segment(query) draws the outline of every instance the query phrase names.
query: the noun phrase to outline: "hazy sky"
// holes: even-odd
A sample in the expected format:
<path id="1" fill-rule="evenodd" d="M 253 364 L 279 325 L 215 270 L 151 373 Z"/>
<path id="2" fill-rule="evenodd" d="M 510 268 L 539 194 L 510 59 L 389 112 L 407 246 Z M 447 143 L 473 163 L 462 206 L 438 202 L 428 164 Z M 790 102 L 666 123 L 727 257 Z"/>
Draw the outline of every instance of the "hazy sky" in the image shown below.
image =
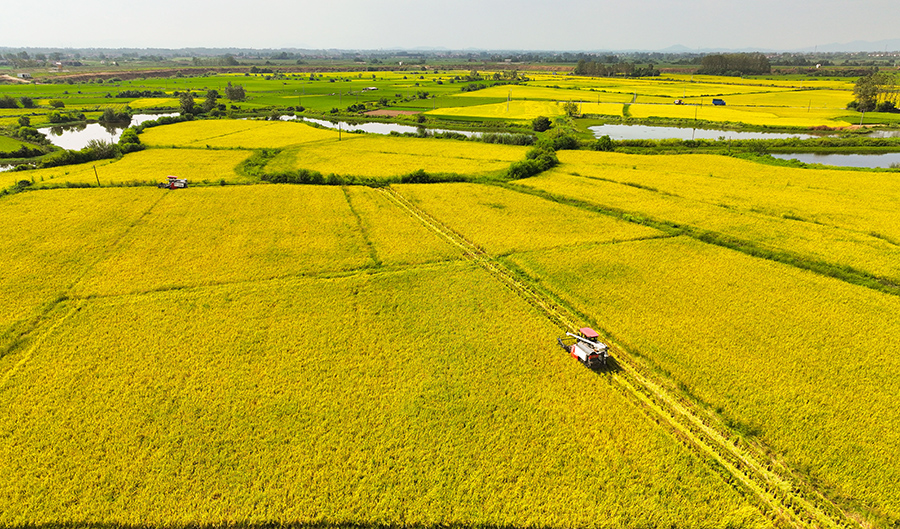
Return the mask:
<path id="1" fill-rule="evenodd" d="M 0 47 L 204 47 L 381 49 L 424 47 L 549 50 L 660 49 L 679 44 L 692 48 L 724 48 L 791 49 L 858 40 L 874 41 L 900 38 L 900 3 L 894 0 L 526 0 L 253 0 L 238 2 L 203 0 L 75 0 L 44 0 L 27 9 L 23 3 L 8 11 L 0 23 Z"/>

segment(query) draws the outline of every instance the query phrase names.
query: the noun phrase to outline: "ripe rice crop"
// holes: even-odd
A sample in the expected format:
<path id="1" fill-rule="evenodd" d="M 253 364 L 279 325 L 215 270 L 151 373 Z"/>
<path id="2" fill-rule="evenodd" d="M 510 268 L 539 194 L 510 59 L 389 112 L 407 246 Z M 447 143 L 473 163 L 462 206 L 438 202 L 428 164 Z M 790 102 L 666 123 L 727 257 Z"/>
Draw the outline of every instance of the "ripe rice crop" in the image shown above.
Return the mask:
<path id="1" fill-rule="evenodd" d="M 485 89 L 457 94 L 452 98 L 484 98 L 491 97 L 506 100 L 508 96 L 513 100 L 540 100 L 565 101 L 596 101 L 599 96 L 603 102 L 613 102 L 626 103 L 631 101 L 631 95 L 622 93 L 605 93 L 580 90 L 571 90 L 523 85 L 516 85 L 512 86 L 504 85 L 490 87 Z"/>
<path id="2" fill-rule="evenodd" d="M 790 90 L 790 88 L 773 86 L 765 87 L 755 86 L 748 84 L 731 84 L 722 82 L 722 77 L 712 78 L 712 82 L 679 82 L 664 78 L 613 78 L 571 77 L 564 80 L 551 79 L 534 81 L 527 84 L 532 85 L 543 85 L 549 82 L 561 87 L 576 86 L 584 90 L 590 88 L 612 92 L 672 98 L 714 96 L 723 96 L 732 94 L 753 93 L 768 91 L 776 92 Z"/>
<path id="3" fill-rule="evenodd" d="M 635 104 L 629 107 L 630 115 L 636 118 L 647 118 L 651 117 L 666 118 L 694 119 L 710 121 L 743 123 L 755 125 L 812 127 L 817 126 L 832 126 L 843 127 L 851 124 L 852 118 L 846 110 L 836 108 L 820 109 L 768 107 L 749 107 L 717 106 L 711 105 L 711 98 L 704 98 L 703 106 L 689 105 L 657 105 Z"/>
<path id="4" fill-rule="evenodd" d="M 627 347 L 651 361 L 688 392 L 717 411 L 741 432 L 758 438 L 794 468 L 804 472 L 833 498 L 852 498 L 843 507 L 888 526 L 900 519 L 900 468 L 895 463 L 900 457 L 900 410 L 896 401 L 900 380 L 900 298 L 686 238 L 681 237 L 597 246 L 590 259 L 572 260 L 568 248 L 513 255 L 510 259 L 593 319 Z"/>
<path id="5" fill-rule="evenodd" d="M 664 73 L 659 78 L 685 82 L 723 84 L 738 84 L 757 87 L 760 92 L 773 87 L 799 89 L 820 89 L 853 90 L 854 81 L 845 79 L 823 79 L 767 77 L 755 76 L 739 79 L 728 77 L 701 75 Z"/>
<path id="6" fill-rule="evenodd" d="M 728 106 L 747 107 L 757 106 L 766 107 L 795 107 L 804 110 L 810 109 L 809 114 L 812 110 L 825 108 L 845 110 L 848 103 L 854 99 L 852 91 L 838 90 L 798 90 L 800 91 L 729 95 L 726 102 Z M 699 105 L 700 99 L 688 98 L 685 102 Z M 709 104 L 708 98 L 704 103 Z"/>
<path id="7" fill-rule="evenodd" d="M 384 265 L 417 264 L 461 258 L 462 254 L 460 250 L 441 239 L 433 232 L 424 227 L 421 222 L 406 214 L 382 192 L 366 187 L 355 186 L 344 189 L 352 210 L 359 217 L 360 227 L 372 249 L 377 260 Z"/>
<path id="8" fill-rule="evenodd" d="M 128 103 L 131 108 L 136 109 L 152 108 L 167 107 L 175 109 L 180 108 L 180 101 L 176 98 L 142 98 L 140 99 L 136 99 Z"/>
<path id="9" fill-rule="evenodd" d="M 289 171 L 299 169 L 313 170 L 321 173 L 374 178 L 401 176 L 421 169 L 429 173 L 447 173 L 461 175 L 481 175 L 504 171 L 513 162 L 523 159 L 527 149 L 524 147 L 466 141 L 419 138 L 398 138 L 374 135 L 344 135 L 343 141 L 328 141 L 301 145 L 286 149 L 270 161 L 265 168 L 267 172 Z"/>
<path id="10" fill-rule="evenodd" d="M 487 273 L 469 264 L 456 263 L 400 272 L 321 279 L 298 278 L 69 301 L 67 314 L 48 323 L 38 345 L 0 360 L 0 473 L 0 524 L 10 526 L 67 524 L 151 525 L 348 524 L 573 527 L 693 526 L 771 527 L 742 496 L 635 407 L 607 381 L 561 353 L 552 338 L 560 331 Z"/>
<path id="11" fill-rule="evenodd" d="M 158 199 L 155 189 L 52 190 L 14 195 L 0 200 L 0 221 L 5 233 L 0 239 L 0 343 L 6 329 L 15 322 L 34 315 L 38 309 L 67 292 L 71 285 L 103 258 L 106 252 Z"/>
<path id="12" fill-rule="evenodd" d="M 216 182 L 223 180 L 230 182 L 243 182 L 249 180 L 235 172 L 236 166 L 250 155 L 245 151 L 207 150 L 203 149 L 160 149 L 143 150 L 127 154 L 119 160 L 106 160 L 82 164 L 56 167 L 16 173 L 20 178 L 33 179 L 36 187 L 51 187 L 63 185 L 67 183 L 97 185 L 98 178 L 101 186 L 105 186 L 126 183 L 145 183 L 164 182 L 169 174 L 188 179 L 189 183 Z"/>
<path id="13" fill-rule="evenodd" d="M 248 187 L 243 186 L 211 187 L 176 191 L 154 190 L 162 196 L 150 213 L 123 238 L 109 257 L 96 265 L 74 289 L 79 295 L 104 295 L 141 292 L 150 290 L 272 278 L 307 273 L 321 273 L 347 270 L 373 265 L 363 235 L 342 191 L 337 187 L 261 185 Z"/>
<path id="14" fill-rule="evenodd" d="M 494 186 L 461 183 L 457 184 L 411 184 L 394 186 L 402 195 L 472 242 L 493 254 L 499 254 L 565 245 L 569 247 L 600 242 L 612 242 L 662 235 L 658 230 L 618 220 L 605 215 L 593 213 Z"/>
<path id="15" fill-rule="evenodd" d="M 241 120 L 197 120 L 150 128 L 143 132 L 140 137 L 144 144 L 159 146 L 226 147 L 251 149 L 284 147 L 290 145 L 338 138 L 338 132 L 314 127 L 299 122 Z"/>
<path id="16" fill-rule="evenodd" d="M 900 183 L 893 173 L 797 168 L 765 165 L 740 159 L 711 155 L 645 156 L 585 151 L 559 151 L 560 161 L 578 172 L 582 169 L 592 176 L 602 176 L 618 182 L 628 182 L 686 198 L 776 217 L 798 219 L 866 234 L 877 233 L 891 241 L 900 241 L 900 225 L 895 214 L 900 206 Z"/>
<path id="17" fill-rule="evenodd" d="M 648 188 L 636 187 L 629 177 L 629 173 L 580 164 L 565 164 L 551 171 L 517 183 L 558 195 L 584 201 L 639 217 L 716 232 L 741 240 L 748 241 L 761 248 L 790 253 L 818 261 L 847 266 L 879 276 L 900 280 L 900 247 L 870 234 L 741 209 L 704 200 L 688 198 Z"/>
<path id="18" fill-rule="evenodd" d="M 463 116 L 480 118 L 529 120 L 539 116 L 545 116 L 550 117 L 564 114 L 561 104 L 553 101 L 526 101 L 514 100 L 509 102 L 470 106 L 441 108 L 425 112 L 426 115 L 453 117 Z"/>

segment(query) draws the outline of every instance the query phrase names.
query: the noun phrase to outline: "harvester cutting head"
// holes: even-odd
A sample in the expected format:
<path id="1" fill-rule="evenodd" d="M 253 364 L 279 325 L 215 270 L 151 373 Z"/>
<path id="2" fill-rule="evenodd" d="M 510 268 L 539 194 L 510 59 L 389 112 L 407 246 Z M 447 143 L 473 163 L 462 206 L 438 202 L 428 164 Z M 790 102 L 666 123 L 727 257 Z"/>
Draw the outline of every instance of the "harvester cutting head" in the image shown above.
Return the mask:
<path id="1" fill-rule="evenodd" d="M 608 358 L 608 346 L 600 341 L 598 333 L 591 328 L 586 327 L 579 329 L 578 334 L 566 332 L 566 336 L 558 338 L 558 344 L 574 357 L 586 365 L 591 368 L 606 366 Z"/>

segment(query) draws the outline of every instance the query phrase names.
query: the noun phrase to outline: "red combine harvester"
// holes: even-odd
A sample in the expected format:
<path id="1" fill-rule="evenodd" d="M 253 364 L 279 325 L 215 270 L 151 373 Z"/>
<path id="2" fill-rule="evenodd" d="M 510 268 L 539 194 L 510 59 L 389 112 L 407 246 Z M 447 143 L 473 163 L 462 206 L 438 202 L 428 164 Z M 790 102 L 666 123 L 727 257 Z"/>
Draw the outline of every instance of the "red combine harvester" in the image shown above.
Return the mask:
<path id="1" fill-rule="evenodd" d="M 188 183 L 186 179 L 181 179 L 176 176 L 171 176 L 167 176 L 167 182 L 158 183 L 158 188 L 179 189 L 188 188 Z"/>
<path id="2" fill-rule="evenodd" d="M 605 367 L 608 359 L 608 346 L 600 341 L 598 333 L 591 328 L 585 327 L 580 329 L 578 334 L 566 332 L 566 336 L 557 338 L 559 345 L 577 359 L 590 368 L 599 367 Z"/>

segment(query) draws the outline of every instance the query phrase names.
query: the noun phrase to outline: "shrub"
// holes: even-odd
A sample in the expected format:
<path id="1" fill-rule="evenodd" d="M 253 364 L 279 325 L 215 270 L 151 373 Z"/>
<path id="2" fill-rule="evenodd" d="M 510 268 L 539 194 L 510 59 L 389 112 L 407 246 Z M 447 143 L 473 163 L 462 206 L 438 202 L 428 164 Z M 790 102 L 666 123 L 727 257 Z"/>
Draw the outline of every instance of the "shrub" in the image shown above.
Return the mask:
<path id="1" fill-rule="evenodd" d="M 478 138 L 482 142 L 495 144 L 516 145 L 525 146 L 534 144 L 535 138 L 528 134 L 491 133 L 483 133 Z"/>
<path id="2" fill-rule="evenodd" d="M 540 116 L 532 119 L 532 129 L 537 132 L 543 132 L 547 130 L 551 127 L 551 122 L 549 118 L 544 116 Z"/>
<path id="3" fill-rule="evenodd" d="M 604 135 L 593 142 L 590 146 L 592 150 L 608 152 L 614 150 L 615 146 L 609 135 Z"/>
<path id="4" fill-rule="evenodd" d="M 53 108 L 64 108 L 65 106 L 64 102 L 63 101 L 58 99 L 54 99 L 49 101 L 49 106 Z"/>
<path id="5" fill-rule="evenodd" d="M 18 104 L 14 98 L 8 95 L 0 96 L 0 108 L 18 108 Z"/>

